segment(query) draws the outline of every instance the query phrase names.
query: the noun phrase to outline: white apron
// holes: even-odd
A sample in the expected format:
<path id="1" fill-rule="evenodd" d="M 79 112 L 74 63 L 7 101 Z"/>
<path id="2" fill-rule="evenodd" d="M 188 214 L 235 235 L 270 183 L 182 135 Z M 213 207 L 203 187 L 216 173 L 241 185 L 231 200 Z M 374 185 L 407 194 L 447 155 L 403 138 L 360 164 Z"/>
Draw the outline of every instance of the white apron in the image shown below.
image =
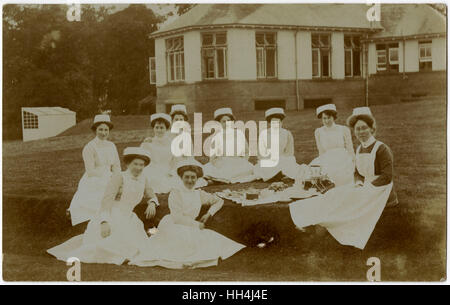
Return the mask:
<path id="1" fill-rule="evenodd" d="M 73 226 L 89 220 L 96 215 L 100 208 L 102 199 L 108 183 L 112 174 L 111 168 L 115 159 L 115 153 L 111 147 L 99 147 L 94 144 L 95 153 L 100 164 L 98 168 L 100 168 L 103 175 L 99 177 L 89 177 L 85 172 L 80 180 L 78 188 L 71 201 L 69 209 Z"/>
<path id="2" fill-rule="evenodd" d="M 135 207 L 142 200 L 145 188 L 145 178 L 142 174 L 136 181 L 126 171 L 123 175 L 123 182 L 121 196 L 120 200 L 113 203 L 109 217 L 102 219 L 99 214 L 90 221 L 84 234 L 73 237 L 64 243 L 46 251 L 60 260 L 66 261 L 70 257 L 77 257 L 81 262 L 88 263 L 107 263 L 120 265 L 127 259 L 131 259 L 139 253 L 139 249 L 144 245 L 148 238 L 143 224 L 133 211 Z M 102 239 L 100 225 L 102 220 L 106 220 L 110 224 L 111 230 L 110 236 Z"/>
<path id="3" fill-rule="evenodd" d="M 376 153 L 379 147 L 382 143 L 377 141 L 370 154 L 359 154 L 360 148 L 358 146 L 356 157 L 356 164 L 358 171 L 366 179 L 363 187 L 357 187 L 351 184 L 335 188 L 320 196 L 304 200 L 294 202 L 289 206 L 292 219 L 294 223 L 297 227 L 302 228 L 311 225 L 320 225 L 326 228 L 333 237 L 340 243 L 344 245 L 350 245 L 363 250 L 374 229 L 384 209 L 390 193 L 392 189 L 393 183 L 383 186 L 377 187 L 373 186 L 371 182 L 378 177 L 375 174 L 375 163 Z"/>
<path id="4" fill-rule="evenodd" d="M 206 267 L 217 265 L 219 258 L 224 259 L 228 258 L 245 247 L 245 246 L 234 241 L 212 230 L 206 229 L 202 230 L 195 226 L 179 224 L 175 223 L 170 213 L 162 219 L 158 226 L 158 232 L 150 237 L 141 253 L 130 262 L 130 264 L 144 267 L 153 266 L 160 266 L 173 269 Z M 196 190 L 183 193 L 181 204 L 183 208 L 183 214 L 194 220 L 199 215 L 202 205 L 200 191 Z"/>

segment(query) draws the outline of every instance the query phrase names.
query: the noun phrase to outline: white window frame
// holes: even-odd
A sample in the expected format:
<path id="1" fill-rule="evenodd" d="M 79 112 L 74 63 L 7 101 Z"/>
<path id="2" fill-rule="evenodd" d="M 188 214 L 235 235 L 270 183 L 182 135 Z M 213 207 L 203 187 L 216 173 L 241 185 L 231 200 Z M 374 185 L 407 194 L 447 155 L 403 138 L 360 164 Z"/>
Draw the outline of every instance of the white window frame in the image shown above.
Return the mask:
<path id="1" fill-rule="evenodd" d="M 277 45 L 276 40 L 277 42 L 277 37 L 275 32 L 255 32 L 256 54 L 257 68 L 257 78 L 261 79 L 268 78 L 277 78 L 278 74 L 277 73 Z M 268 76 L 267 74 L 267 50 L 274 50 L 274 76 Z M 256 39 L 257 35 L 263 35 L 264 39 L 264 43 L 259 45 Z M 273 39 L 274 43 L 269 43 L 267 39 L 266 40 L 266 35 L 273 35 Z M 258 51 L 260 51 L 262 56 L 262 61 L 258 63 Z"/>
<path id="2" fill-rule="evenodd" d="M 430 42 L 424 43 L 420 43 L 419 41 L 419 62 L 432 62 L 432 43 Z M 423 49 L 425 53 L 425 57 L 422 57 L 421 54 L 422 49 Z M 427 54 L 427 50 L 429 50 L 430 55 L 428 57 Z"/>
<path id="3" fill-rule="evenodd" d="M 150 84 L 156 84 L 156 62 L 155 57 L 149 57 L 149 74 Z"/>
<path id="4" fill-rule="evenodd" d="M 173 38 L 166 39 L 166 56 L 167 78 L 168 82 L 180 82 L 185 80 L 185 72 L 184 49 L 184 36 L 171 37 Z M 167 48 L 170 40 L 172 44 L 177 40 L 181 40 L 181 43 L 178 48 L 172 49 Z M 172 67 L 171 58 L 173 58 L 173 65 Z M 173 72 L 173 77 L 171 76 Z"/>
<path id="5" fill-rule="evenodd" d="M 203 32 L 202 35 L 201 57 L 202 75 L 202 79 L 206 80 L 221 79 L 228 79 L 228 69 L 227 46 L 227 32 Z M 212 50 L 213 52 L 213 67 L 214 71 L 205 71 L 206 67 L 204 66 L 205 53 Z M 212 35 L 213 40 L 211 45 L 203 45 L 203 35 Z M 218 56 L 219 51 L 223 53 L 223 58 L 222 62 L 223 70 L 223 76 L 219 76 L 219 64 L 220 56 Z M 225 35 L 225 44 L 217 44 L 216 39 L 217 35 Z M 214 76 L 209 78 L 210 72 L 213 72 Z M 207 57 L 211 58 L 210 56 Z M 210 67 L 210 65 L 207 66 Z"/>

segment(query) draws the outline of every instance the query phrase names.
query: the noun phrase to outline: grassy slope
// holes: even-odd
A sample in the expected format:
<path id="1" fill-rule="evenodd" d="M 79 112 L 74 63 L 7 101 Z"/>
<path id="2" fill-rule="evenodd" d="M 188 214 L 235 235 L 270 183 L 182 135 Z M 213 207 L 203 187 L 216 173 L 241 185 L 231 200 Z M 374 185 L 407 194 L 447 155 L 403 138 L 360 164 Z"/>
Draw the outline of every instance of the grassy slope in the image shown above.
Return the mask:
<path id="1" fill-rule="evenodd" d="M 379 256 L 382 262 L 382 280 L 438 280 L 444 276 L 446 207 L 446 106 L 444 101 L 433 101 L 377 106 L 372 109 L 379 125 L 377 137 L 391 147 L 395 155 L 395 183 L 402 207 L 385 212 L 365 250 L 361 251 L 338 245 L 328 234 L 320 237 L 313 233 L 299 234 L 292 229 L 286 207 L 281 205 L 245 212 L 228 202 L 212 227 L 232 237 L 237 233 L 236 226 L 229 225 L 231 219 L 234 224 L 244 225 L 249 217 L 270 217 L 276 219 L 285 235 L 286 245 L 264 250 L 246 249 L 216 267 L 202 270 L 182 271 L 96 265 L 83 265 L 83 280 L 328 280 L 365 280 L 366 265 L 365 260 L 372 256 Z M 3 143 L 3 212 L 4 280 L 64 280 L 67 267 L 44 253 L 46 249 L 76 234 L 83 232 L 84 226 L 71 227 L 64 217 L 64 211 L 68 206 L 83 171 L 81 148 L 93 135 L 81 133 L 90 125 L 85 121 L 58 137 L 25 143 L 11 142 Z M 298 163 L 308 163 L 317 153 L 313 136 L 314 128 L 321 126 L 311 110 L 289 113 L 284 125 L 294 133 L 296 156 Z M 120 152 L 127 146 L 136 145 L 149 133 L 144 129 L 148 121 L 146 116 L 115 118 L 116 128 L 111 135 Z M 241 120 L 261 119 L 262 111 L 238 115 Z M 340 112 L 339 123 L 350 114 L 349 110 Z"/>

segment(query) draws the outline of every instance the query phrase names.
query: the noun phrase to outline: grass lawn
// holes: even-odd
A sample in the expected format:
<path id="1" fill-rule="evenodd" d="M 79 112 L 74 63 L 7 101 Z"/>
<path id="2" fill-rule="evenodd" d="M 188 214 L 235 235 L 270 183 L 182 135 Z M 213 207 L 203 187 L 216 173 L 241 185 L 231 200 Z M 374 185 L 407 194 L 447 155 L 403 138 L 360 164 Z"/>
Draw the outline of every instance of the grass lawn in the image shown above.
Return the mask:
<path id="1" fill-rule="evenodd" d="M 259 219 L 267 219 L 275 223 L 281 235 L 280 243 L 268 249 L 247 248 L 215 267 L 195 270 L 174 270 L 93 264 L 82 264 L 82 280 L 91 281 L 103 280 L 108 281 L 281 281 L 341 280 L 365 281 L 368 268 L 365 263 L 370 256 L 380 257 L 382 281 L 438 281 L 446 277 L 446 101 L 423 101 L 391 105 L 373 106 L 372 110 L 378 122 L 377 138 L 391 147 L 395 160 L 395 185 L 400 201 L 400 207 L 385 210 L 369 242 L 363 251 L 339 245 L 328 233 L 318 235 L 313 227 L 304 234 L 296 231 L 290 219 L 286 203 L 244 208 L 227 202 L 211 223 L 210 227 L 239 241 L 239 232 L 250 222 Z M 7 281 L 64 281 L 68 266 L 47 254 L 45 250 L 83 232 L 86 225 L 71 226 L 65 214 L 84 169 L 80 150 L 93 136 L 89 131 L 89 121 L 84 121 L 57 137 L 24 143 L 17 141 L 3 142 L 3 279 Z M 284 125 L 294 133 L 297 163 L 309 163 L 317 154 L 314 139 L 314 129 L 320 126 L 320 121 L 316 119 L 312 109 L 299 112 L 290 111 Z M 125 116 L 112 119 L 117 124 L 110 137 L 121 153 L 126 146 L 137 146 L 148 133 L 148 116 Z M 263 119 L 263 111 L 238 114 L 240 120 Z M 157 220 L 167 213 L 167 196 L 161 196 L 162 208 L 158 211 Z M 339 112 L 338 122 L 343 124 L 351 109 Z M 205 190 L 216 191 L 230 186 L 212 186 Z"/>

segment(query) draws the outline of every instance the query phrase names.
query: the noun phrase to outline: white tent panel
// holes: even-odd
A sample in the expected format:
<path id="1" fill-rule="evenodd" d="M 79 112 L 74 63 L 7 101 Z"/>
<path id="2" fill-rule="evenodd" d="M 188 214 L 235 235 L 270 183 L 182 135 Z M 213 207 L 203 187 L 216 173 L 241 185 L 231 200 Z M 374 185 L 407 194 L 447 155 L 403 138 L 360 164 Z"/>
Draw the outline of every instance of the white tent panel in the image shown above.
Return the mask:
<path id="1" fill-rule="evenodd" d="M 23 141 L 27 141 L 47 138 L 57 135 L 76 124 L 76 113 L 68 109 L 60 107 L 22 107 L 22 119 Z"/>

